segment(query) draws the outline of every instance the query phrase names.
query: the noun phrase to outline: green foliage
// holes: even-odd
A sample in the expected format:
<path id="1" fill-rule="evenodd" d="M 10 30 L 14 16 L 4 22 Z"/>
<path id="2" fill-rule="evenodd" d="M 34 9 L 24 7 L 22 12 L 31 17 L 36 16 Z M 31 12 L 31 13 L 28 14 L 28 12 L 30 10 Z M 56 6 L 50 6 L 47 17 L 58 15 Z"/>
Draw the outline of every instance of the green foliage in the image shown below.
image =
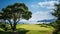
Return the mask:
<path id="1" fill-rule="evenodd" d="M 9 5 L 6 7 L 2 9 L 2 13 L 1 11 L 0 14 L 3 20 L 8 20 L 12 30 L 16 30 L 16 26 L 17 24 L 20 20 L 21 19 L 26 19 L 27 20 L 32 17 L 32 14 L 29 10 L 27 6 L 23 3 L 16 3 L 12 5 Z M 12 21 L 11 20 L 13 20 L 13 24 Z"/>
<path id="2" fill-rule="evenodd" d="M 60 20 L 60 2 L 59 4 L 55 4 L 56 9 L 54 10 L 55 12 L 51 14 L 58 18 L 57 20 Z"/>
<path id="3" fill-rule="evenodd" d="M 29 11 L 27 6 L 23 3 L 16 3 L 12 5 L 8 5 L 5 9 L 4 7 L 2 10 L 4 13 L 5 17 L 9 18 L 10 19 L 16 19 L 16 20 L 20 18 L 28 19 L 31 18 L 32 13 Z"/>
<path id="4" fill-rule="evenodd" d="M 56 23 L 54 23 L 55 25 L 56 30 L 55 30 L 53 34 L 58 34 L 58 33 L 60 30 L 60 1 L 59 4 L 55 4 L 55 8 L 56 7 L 54 11 L 55 12 L 51 14 L 54 15 L 56 17 L 57 17 Z"/>
<path id="5" fill-rule="evenodd" d="M 56 28 L 56 24 L 57 26 L 56 22 L 53 22 L 48 25 L 55 27 L 53 28 Z"/>

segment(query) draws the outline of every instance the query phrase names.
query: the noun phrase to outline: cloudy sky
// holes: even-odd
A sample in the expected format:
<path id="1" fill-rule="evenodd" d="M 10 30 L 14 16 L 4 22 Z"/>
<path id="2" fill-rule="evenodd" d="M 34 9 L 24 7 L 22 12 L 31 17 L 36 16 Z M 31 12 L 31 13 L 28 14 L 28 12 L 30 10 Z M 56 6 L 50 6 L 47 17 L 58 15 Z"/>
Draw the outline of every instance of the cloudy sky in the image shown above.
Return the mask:
<path id="1" fill-rule="evenodd" d="M 60 0 L 0 0 L 0 12 L 1 10 L 1 9 L 11 4 L 13 4 L 17 2 L 21 3 L 19 2 L 23 3 L 27 4 L 26 5 L 32 13 L 32 18 L 28 20 L 31 21 L 35 21 L 47 19 L 47 20 L 50 19 L 56 18 L 49 13 L 53 12 L 52 8 L 53 10 L 55 8 L 54 5 L 56 2 L 58 5 L 58 1 Z"/>

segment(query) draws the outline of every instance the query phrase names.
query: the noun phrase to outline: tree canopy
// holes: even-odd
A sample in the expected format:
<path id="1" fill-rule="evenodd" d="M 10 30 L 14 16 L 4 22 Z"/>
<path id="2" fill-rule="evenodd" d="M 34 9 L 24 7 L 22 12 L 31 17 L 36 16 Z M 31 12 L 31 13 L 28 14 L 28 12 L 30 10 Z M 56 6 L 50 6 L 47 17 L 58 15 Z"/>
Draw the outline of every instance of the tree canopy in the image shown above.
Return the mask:
<path id="1" fill-rule="evenodd" d="M 26 19 L 27 20 L 32 17 L 32 15 L 31 11 L 29 11 L 28 7 L 23 3 L 14 3 L 16 4 L 9 5 L 1 10 L 3 11 L 1 12 L 0 13 L 2 15 L 3 19 L 10 21 L 9 22 L 9 23 L 13 29 L 16 28 L 16 24 L 21 20 L 19 19 Z M 14 21 L 12 25 L 11 19 L 12 20 Z"/>

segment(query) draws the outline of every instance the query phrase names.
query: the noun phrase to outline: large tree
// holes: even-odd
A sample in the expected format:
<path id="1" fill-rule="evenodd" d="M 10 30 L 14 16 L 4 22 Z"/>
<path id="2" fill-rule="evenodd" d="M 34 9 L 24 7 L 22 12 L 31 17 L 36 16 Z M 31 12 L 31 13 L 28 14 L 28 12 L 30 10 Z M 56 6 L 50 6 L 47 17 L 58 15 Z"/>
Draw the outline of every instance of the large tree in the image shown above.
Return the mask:
<path id="1" fill-rule="evenodd" d="M 59 4 L 55 4 L 55 8 L 56 7 L 54 11 L 55 12 L 51 14 L 54 15 L 56 18 L 57 16 L 56 25 L 55 23 L 56 26 L 55 27 L 56 29 L 53 34 L 58 34 L 58 33 L 60 30 L 60 1 Z"/>
<path id="2" fill-rule="evenodd" d="M 30 12 L 27 6 L 24 3 L 15 3 L 15 4 L 9 5 L 8 6 L 2 9 L 2 17 L 3 17 L 3 19 L 8 20 L 12 30 L 14 31 L 16 30 L 16 26 L 17 24 L 21 19 L 25 19 L 27 20 L 32 17 L 32 13 Z M 11 20 L 13 20 L 11 21 Z M 12 22 L 12 21 L 14 21 Z"/>

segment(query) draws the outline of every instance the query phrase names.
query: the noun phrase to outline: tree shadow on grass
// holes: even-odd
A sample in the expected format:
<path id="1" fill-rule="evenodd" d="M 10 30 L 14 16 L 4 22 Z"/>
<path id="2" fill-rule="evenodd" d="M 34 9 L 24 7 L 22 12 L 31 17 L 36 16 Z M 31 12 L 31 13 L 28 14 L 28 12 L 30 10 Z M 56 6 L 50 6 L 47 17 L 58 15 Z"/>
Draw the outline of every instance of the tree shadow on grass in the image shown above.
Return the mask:
<path id="1" fill-rule="evenodd" d="M 23 29 L 25 28 L 21 28 L 17 29 L 18 33 L 21 34 L 25 34 L 30 31 L 28 30 Z"/>
<path id="2" fill-rule="evenodd" d="M 25 30 L 24 28 L 20 28 L 16 30 L 18 31 L 16 33 L 10 32 L 6 31 L 8 32 L 4 31 L 0 31 L 0 34 L 27 34 L 25 33 L 29 32 L 29 30 Z"/>
<path id="3" fill-rule="evenodd" d="M 12 32 L 10 32 L 0 31 L 0 34 L 12 34 Z"/>
<path id="4" fill-rule="evenodd" d="M 57 30 L 53 31 L 53 34 L 60 34 L 60 29 L 55 29 Z"/>

